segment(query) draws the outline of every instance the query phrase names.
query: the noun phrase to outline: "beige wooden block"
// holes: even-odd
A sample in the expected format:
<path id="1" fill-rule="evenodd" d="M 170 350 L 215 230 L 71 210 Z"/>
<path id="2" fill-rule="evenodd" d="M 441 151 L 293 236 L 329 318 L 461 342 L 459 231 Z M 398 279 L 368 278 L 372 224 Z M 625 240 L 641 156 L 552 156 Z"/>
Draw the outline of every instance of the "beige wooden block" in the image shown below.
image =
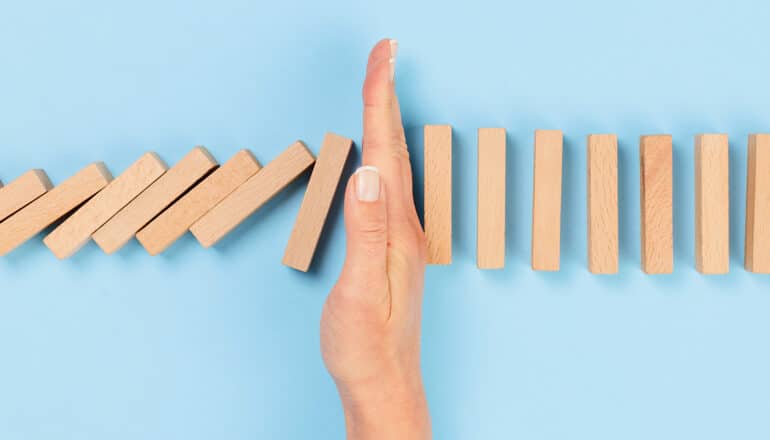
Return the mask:
<path id="1" fill-rule="evenodd" d="M 756 273 L 770 273 L 770 134 L 754 134 L 749 137 L 748 156 L 746 222 L 745 241 L 745 258 L 744 263 L 746 270 Z"/>
<path id="2" fill-rule="evenodd" d="M 0 256 L 5 255 L 67 214 L 90 198 L 102 189 L 112 180 L 112 176 L 103 163 L 99 162 L 90 165 L 32 202 L 0 224 Z"/>
<path id="3" fill-rule="evenodd" d="M 94 241 L 108 254 L 112 254 L 124 246 L 138 231 L 177 199 L 186 191 L 198 182 L 217 166 L 217 162 L 204 147 L 195 147 L 192 151 L 153 183 L 93 234 Z"/>
<path id="4" fill-rule="evenodd" d="M 563 136 L 561 130 L 536 130 L 534 146 L 534 175 L 531 260 L 532 269 L 539 271 L 558 271 L 560 267 L 560 234 L 562 178 Z"/>
<path id="5" fill-rule="evenodd" d="M 21 176 L 0 189 L 0 221 L 4 220 L 48 191 L 53 187 L 49 178 L 43 170 L 35 169 L 26 172 Z"/>
<path id="6" fill-rule="evenodd" d="M 45 238 L 43 243 L 60 259 L 65 259 L 77 252 L 81 247 L 87 243 L 92 234 L 160 177 L 167 169 L 166 164 L 154 153 L 147 153 L 130 166 L 104 189 L 93 197 Z"/>
<path id="7" fill-rule="evenodd" d="M 193 224 L 190 230 L 193 234 L 204 247 L 209 247 L 215 244 L 311 166 L 315 160 L 312 154 L 301 141 L 297 141 L 289 147 L 276 158 L 229 195 L 206 214 Z"/>
<path id="8" fill-rule="evenodd" d="M 452 129 L 450 125 L 425 125 L 424 133 L 424 226 L 427 243 L 427 264 L 446 265 L 452 263 Z"/>
<path id="9" fill-rule="evenodd" d="M 141 230 L 137 234 L 137 239 L 151 255 L 156 255 L 162 252 L 182 236 L 194 223 L 252 176 L 260 170 L 260 164 L 248 150 L 241 150 L 214 172 Z"/>
<path id="10" fill-rule="evenodd" d="M 696 269 L 702 274 L 725 274 L 729 272 L 729 155 L 728 136 L 724 134 L 702 134 L 695 137 L 695 243 Z"/>
<path id="11" fill-rule="evenodd" d="M 672 210 L 673 194 L 673 176 L 672 139 L 670 135 L 652 135 L 640 137 L 641 223 L 641 255 L 643 271 L 648 274 L 664 274 L 673 272 L 673 214 Z"/>
<path id="12" fill-rule="evenodd" d="M 478 183 L 477 206 L 477 266 L 481 269 L 499 269 L 504 267 L 505 262 L 506 184 L 506 132 L 504 128 L 479 128 L 478 133 Z"/>
<path id="13" fill-rule="evenodd" d="M 588 260 L 589 272 L 596 274 L 613 274 L 618 272 L 619 247 L 618 214 L 618 164 L 617 137 L 613 134 L 592 134 L 587 137 L 587 188 Z"/>
<path id="14" fill-rule="evenodd" d="M 352 146 L 352 140 L 332 133 L 327 133 L 317 158 L 298 214 L 282 260 L 283 264 L 298 270 L 306 272 L 310 266 L 324 225 L 345 164 Z"/>

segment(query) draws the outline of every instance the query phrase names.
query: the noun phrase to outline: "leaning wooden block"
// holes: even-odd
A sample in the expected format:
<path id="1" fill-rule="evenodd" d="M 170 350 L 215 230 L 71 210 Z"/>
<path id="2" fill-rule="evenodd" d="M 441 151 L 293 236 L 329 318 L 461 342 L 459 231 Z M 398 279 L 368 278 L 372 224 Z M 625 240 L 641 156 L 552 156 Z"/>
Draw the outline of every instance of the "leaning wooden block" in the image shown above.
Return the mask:
<path id="1" fill-rule="evenodd" d="M 619 252 L 618 235 L 618 170 L 617 137 L 613 134 L 594 134 L 587 137 L 587 182 L 588 264 L 590 272 L 596 274 L 613 274 L 618 272 L 618 256 Z"/>
<path id="2" fill-rule="evenodd" d="M 45 238 L 43 243 L 60 259 L 65 259 L 77 252 L 90 238 L 93 233 L 155 181 L 167 170 L 166 164 L 154 153 L 146 153 L 104 189 L 92 198 Z"/>
<path id="3" fill-rule="evenodd" d="M 320 151 L 317 157 L 303 200 L 282 260 L 283 264 L 301 271 L 308 271 L 334 195 L 338 186 L 341 175 L 352 145 L 352 140 L 332 133 L 327 133 Z"/>
<path id="4" fill-rule="evenodd" d="M 190 230 L 193 234 L 204 247 L 209 247 L 215 244 L 232 230 L 311 166 L 315 160 L 312 154 L 301 141 L 297 141 L 289 147 L 280 155 L 229 195 L 205 215 L 192 225 Z"/>
<path id="5" fill-rule="evenodd" d="M 183 235 L 194 223 L 231 193 L 248 179 L 260 170 L 260 164 L 248 150 L 241 150 L 228 161 L 151 222 L 137 233 L 137 239 L 151 255 L 156 255 L 162 252 Z"/>
<path id="6" fill-rule="evenodd" d="M 112 176 L 103 163 L 99 162 L 88 166 L 56 187 L 44 194 L 0 224 L 0 255 L 5 255 L 80 205 L 106 186 L 112 180 Z"/>
<path id="7" fill-rule="evenodd" d="M 505 261 L 506 183 L 506 131 L 502 128 L 480 128 L 478 132 L 478 165 L 477 224 L 477 266 L 481 269 L 499 269 L 504 267 Z"/>
<path id="8" fill-rule="evenodd" d="M 107 254 L 111 254 L 123 247 L 138 231 L 217 166 L 217 162 L 204 147 L 195 147 L 192 151 L 153 183 L 144 191 L 95 232 L 93 236 L 94 240 Z"/>
<path id="9" fill-rule="evenodd" d="M 729 159 L 728 135 L 724 134 L 702 134 L 695 137 L 695 243 L 696 269 L 702 274 L 725 274 L 729 272 Z"/>
<path id="10" fill-rule="evenodd" d="M 452 260 L 452 129 L 450 125 L 425 125 L 424 133 L 424 226 L 427 243 L 427 264 L 442 265 L 450 264 Z"/>
<path id="11" fill-rule="evenodd" d="M 531 261 L 532 269 L 539 271 L 558 271 L 560 267 L 560 229 L 561 207 L 563 136 L 561 130 L 537 130 L 535 134 L 534 153 L 534 176 Z"/>
<path id="12" fill-rule="evenodd" d="M 673 220 L 672 203 L 673 199 L 672 150 L 672 139 L 670 135 L 641 136 L 640 143 L 641 216 L 641 254 L 643 271 L 648 274 L 663 274 L 673 272 Z"/>
<path id="13" fill-rule="evenodd" d="M 1 189 L 0 190 L 0 221 L 4 220 L 28 204 L 47 192 L 53 187 L 50 180 L 44 171 L 36 169 L 27 172 Z"/>
<path id="14" fill-rule="evenodd" d="M 756 273 L 770 273 L 770 134 L 755 134 L 750 136 L 748 150 L 747 196 L 746 215 L 745 248 L 745 259 L 744 263 L 746 270 Z"/>

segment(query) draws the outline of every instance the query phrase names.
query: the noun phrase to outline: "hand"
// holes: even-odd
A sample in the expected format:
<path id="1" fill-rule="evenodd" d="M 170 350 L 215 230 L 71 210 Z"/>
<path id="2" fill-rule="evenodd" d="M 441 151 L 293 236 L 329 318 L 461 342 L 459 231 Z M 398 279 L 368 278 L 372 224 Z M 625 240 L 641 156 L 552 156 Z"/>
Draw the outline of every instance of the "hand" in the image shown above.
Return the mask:
<path id="1" fill-rule="evenodd" d="M 321 319 L 321 344 L 324 361 L 338 388 L 345 413 L 348 439 L 425 439 L 431 437 L 429 417 L 420 370 L 420 327 L 426 253 L 425 237 L 416 213 L 412 191 L 411 166 L 393 80 L 397 47 L 396 40 L 381 40 L 370 53 L 363 90 L 364 111 L 363 164 L 348 182 L 345 197 L 345 218 L 347 237 L 346 259 L 339 280 L 328 296 Z"/>

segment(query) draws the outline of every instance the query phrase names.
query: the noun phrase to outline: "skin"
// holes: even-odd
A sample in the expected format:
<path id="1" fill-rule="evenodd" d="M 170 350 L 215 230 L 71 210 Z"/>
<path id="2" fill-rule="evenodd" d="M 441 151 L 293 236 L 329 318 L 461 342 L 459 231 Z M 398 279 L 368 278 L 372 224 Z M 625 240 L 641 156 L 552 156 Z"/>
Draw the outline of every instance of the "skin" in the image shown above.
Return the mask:
<path id="1" fill-rule="evenodd" d="M 327 298 L 321 319 L 321 343 L 323 359 L 337 386 L 345 413 L 348 439 L 427 439 L 431 437 L 429 414 L 420 368 L 420 330 L 426 254 L 425 236 L 416 213 L 412 191 L 411 166 L 393 79 L 397 49 L 396 41 L 387 39 L 376 43 L 369 57 L 363 91 L 364 110 L 363 165 L 376 168 L 378 172 L 367 168 L 353 175 L 348 182 L 345 195 L 346 259 L 339 279 Z M 370 200 L 373 188 L 376 200 Z"/>

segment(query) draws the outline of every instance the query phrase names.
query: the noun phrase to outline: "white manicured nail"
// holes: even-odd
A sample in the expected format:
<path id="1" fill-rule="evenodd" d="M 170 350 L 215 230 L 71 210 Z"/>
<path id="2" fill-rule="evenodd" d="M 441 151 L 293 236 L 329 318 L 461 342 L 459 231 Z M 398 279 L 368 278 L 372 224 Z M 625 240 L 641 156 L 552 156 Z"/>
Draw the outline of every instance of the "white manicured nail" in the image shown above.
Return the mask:
<path id="1" fill-rule="evenodd" d="M 356 191 L 358 200 L 364 202 L 374 202 L 379 199 L 380 187 L 380 180 L 378 168 L 371 166 L 361 166 L 355 173 L 357 179 L 356 182 Z"/>

